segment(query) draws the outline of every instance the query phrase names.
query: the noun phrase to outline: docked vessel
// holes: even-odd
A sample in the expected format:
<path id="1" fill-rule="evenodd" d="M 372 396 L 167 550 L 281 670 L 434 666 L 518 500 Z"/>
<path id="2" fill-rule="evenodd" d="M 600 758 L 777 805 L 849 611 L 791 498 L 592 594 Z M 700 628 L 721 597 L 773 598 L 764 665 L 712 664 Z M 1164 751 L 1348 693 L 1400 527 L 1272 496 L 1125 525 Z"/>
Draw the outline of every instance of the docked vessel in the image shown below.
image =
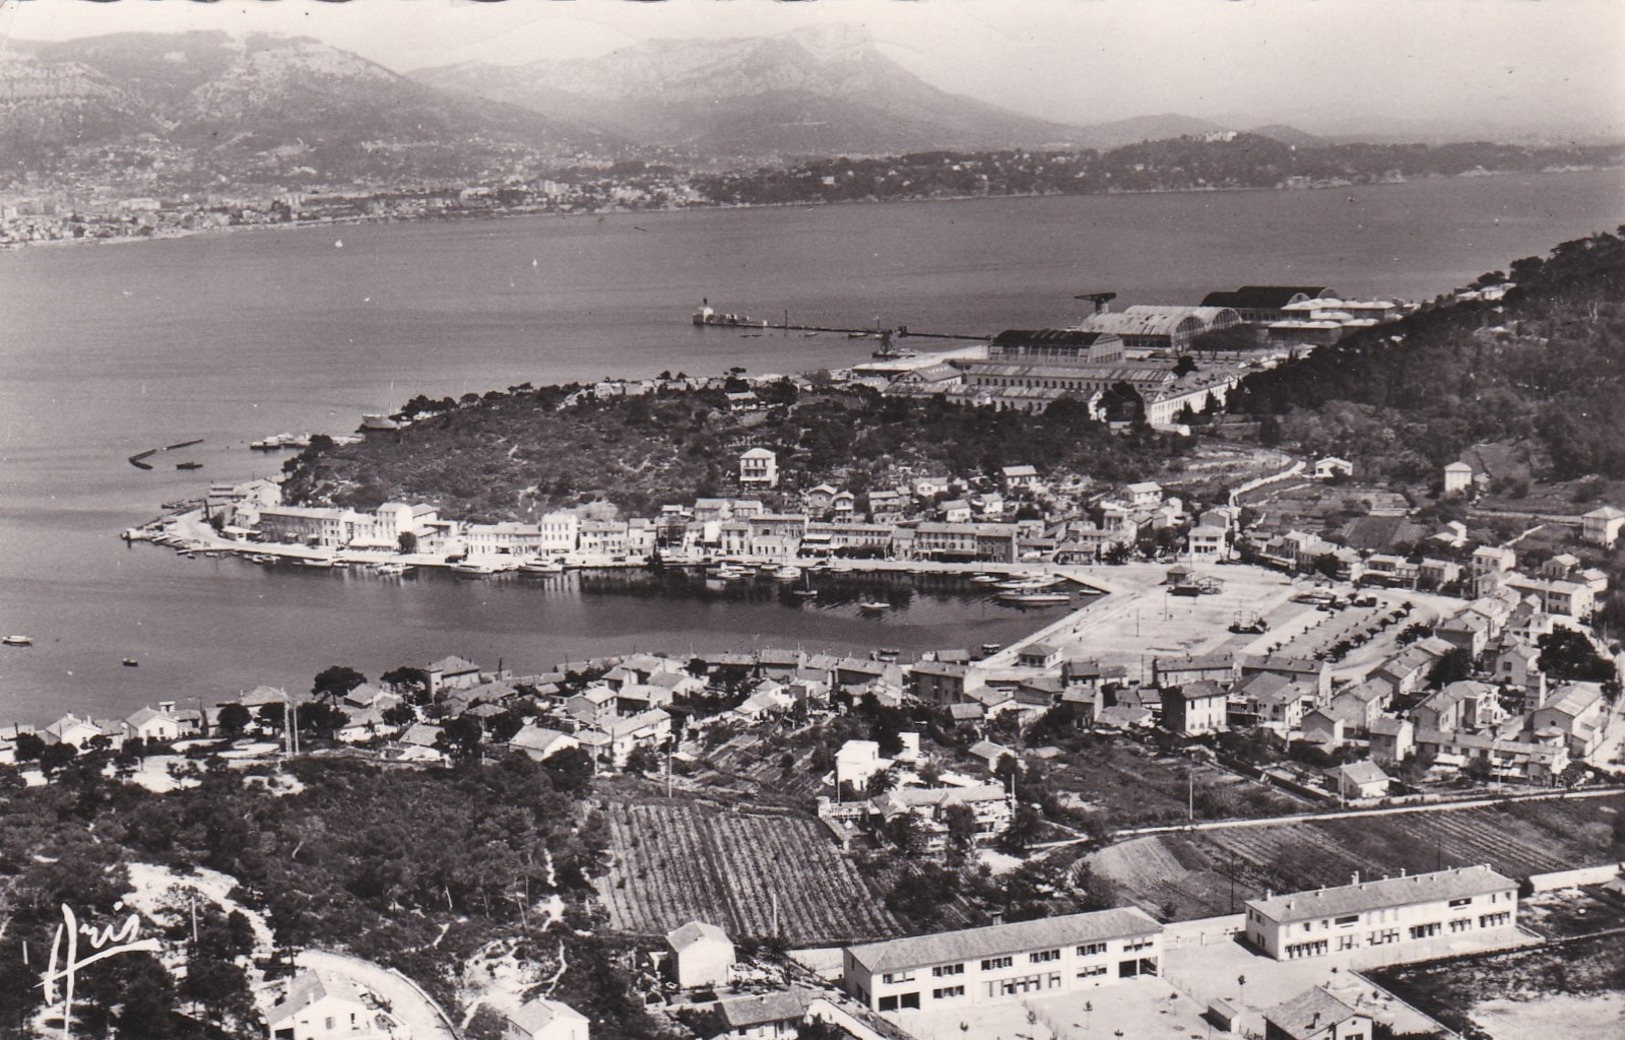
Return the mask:
<path id="1" fill-rule="evenodd" d="M 890 608 L 890 603 L 883 601 L 866 599 L 859 601 L 858 607 L 861 612 L 875 614 L 883 612 Z"/>
<path id="2" fill-rule="evenodd" d="M 772 576 L 777 579 L 791 581 L 799 579 L 802 573 L 800 568 L 796 566 L 787 564 L 772 571 Z"/>
<path id="3" fill-rule="evenodd" d="M 182 462 L 176 464 L 175 468 L 178 470 L 194 470 L 202 468 L 202 463 L 190 460 Z"/>
<path id="4" fill-rule="evenodd" d="M 538 558 L 526 561 L 519 566 L 519 571 L 524 574 L 539 575 L 556 575 L 564 573 L 566 569 L 563 563 L 557 560 L 545 560 Z"/>
<path id="5" fill-rule="evenodd" d="M 1041 606 L 1065 604 L 1070 602 L 1070 596 L 1063 592 L 1007 591 L 997 594 L 996 599 L 1001 602 L 1019 606 Z"/>
<path id="6" fill-rule="evenodd" d="M 450 569 L 454 574 L 469 577 L 486 577 L 494 574 L 498 571 L 495 565 L 467 559 L 451 564 Z"/>
<path id="7" fill-rule="evenodd" d="M 768 327 L 768 322 L 761 320 L 753 319 L 747 315 L 723 312 L 719 312 L 711 307 L 707 299 L 702 301 L 702 306 L 692 314 L 692 321 L 695 326 L 752 327 Z"/>
<path id="8" fill-rule="evenodd" d="M 0 638 L 0 644 L 16 647 L 27 647 L 32 645 L 32 639 L 23 635 L 10 635 Z"/>

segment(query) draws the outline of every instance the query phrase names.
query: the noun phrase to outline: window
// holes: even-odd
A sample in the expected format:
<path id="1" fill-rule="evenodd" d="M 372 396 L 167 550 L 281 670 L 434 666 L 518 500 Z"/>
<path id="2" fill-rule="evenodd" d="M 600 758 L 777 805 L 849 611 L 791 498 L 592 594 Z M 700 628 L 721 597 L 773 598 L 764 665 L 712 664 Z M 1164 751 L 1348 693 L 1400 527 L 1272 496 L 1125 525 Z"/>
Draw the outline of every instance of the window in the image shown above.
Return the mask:
<path id="1" fill-rule="evenodd" d="M 889 973 L 883 974 L 883 983 L 887 984 L 902 983 L 912 981 L 914 977 L 913 972 L 909 971 L 903 972 Z"/>
<path id="2" fill-rule="evenodd" d="M 1152 948 L 1155 943 L 1153 939 L 1147 938 L 1143 938 L 1138 940 L 1124 943 L 1124 952 L 1135 952 Z"/>
<path id="3" fill-rule="evenodd" d="M 1504 911 L 1491 914 L 1479 916 L 1479 928 L 1486 928 L 1503 927 L 1511 922 L 1511 912 Z"/>
<path id="4" fill-rule="evenodd" d="M 1329 943 L 1325 940 L 1319 940 L 1304 943 L 1287 945 L 1286 949 L 1287 959 L 1295 959 L 1311 956 L 1326 955 L 1329 951 Z"/>
<path id="5" fill-rule="evenodd" d="M 1034 952 L 1029 954 L 1029 962 L 1034 964 L 1052 962 L 1060 959 L 1060 950 L 1054 949 L 1052 950 L 1040 951 Z"/>
<path id="6" fill-rule="evenodd" d="M 1435 936 L 1439 934 L 1441 930 L 1440 924 L 1435 922 L 1422 925 L 1411 926 L 1409 930 L 1410 936 L 1413 940 L 1426 938 Z"/>
<path id="7" fill-rule="evenodd" d="M 1473 899 L 1469 898 L 1460 898 L 1450 900 L 1448 904 L 1449 908 L 1457 908 L 1470 905 Z"/>
<path id="8" fill-rule="evenodd" d="M 962 962 L 957 964 L 943 965 L 932 968 L 932 976 L 937 977 L 951 976 L 963 974 L 965 970 L 965 966 Z"/>
<path id="9" fill-rule="evenodd" d="M 964 995 L 965 990 L 963 985 L 939 988 L 933 990 L 933 998 L 939 1000 L 960 997 Z"/>
<path id="10" fill-rule="evenodd" d="M 1076 955 L 1082 957 L 1095 956 L 1104 955 L 1107 951 L 1107 944 L 1103 942 L 1081 945 L 1076 948 Z"/>
<path id="11" fill-rule="evenodd" d="M 1472 929 L 1472 922 L 1470 918 L 1452 919 L 1448 924 L 1449 929 L 1451 933 L 1458 933 L 1468 931 Z"/>
<path id="12" fill-rule="evenodd" d="M 1340 927 L 1346 927 L 1351 926 L 1357 923 L 1359 919 L 1359 915 L 1348 915 L 1339 917 L 1335 919 L 1335 923 Z"/>
<path id="13" fill-rule="evenodd" d="M 981 970 L 986 971 L 996 970 L 1011 967 L 1013 964 L 1013 958 L 1009 956 L 1000 957 L 985 959 L 981 961 Z"/>
<path id="14" fill-rule="evenodd" d="M 898 1007 L 898 998 L 895 996 L 882 996 L 878 1003 L 878 1010 L 882 1012 L 891 1011 L 896 1011 Z"/>
<path id="15" fill-rule="evenodd" d="M 1108 965 L 1094 965 L 1082 968 L 1077 972 L 1076 977 L 1080 979 L 1092 978 L 1106 975 L 1109 970 Z"/>

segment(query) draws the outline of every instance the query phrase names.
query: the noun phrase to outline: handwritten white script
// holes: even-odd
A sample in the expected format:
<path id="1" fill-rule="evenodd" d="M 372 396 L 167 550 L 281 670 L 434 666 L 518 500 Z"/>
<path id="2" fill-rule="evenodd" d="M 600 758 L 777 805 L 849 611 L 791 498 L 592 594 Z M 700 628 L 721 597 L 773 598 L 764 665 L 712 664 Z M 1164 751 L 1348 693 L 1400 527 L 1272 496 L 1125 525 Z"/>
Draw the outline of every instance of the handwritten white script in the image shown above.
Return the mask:
<path id="1" fill-rule="evenodd" d="M 48 966 L 42 977 L 45 1001 L 48 1005 L 57 1002 L 60 985 L 64 1040 L 71 1040 L 72 1013 L 77 972 L 84 967 L 115 955 L 134 952 L 159 952 L 160 944 L 157 938 L 138 938 L 140 927 L 139 915 L 132 913 L 121 923 L 98 929 L 89 923 L 79 923 L 71 907 L 62 904 L 63 921 L 57 927 L 53 940 Z M 79 940 L 82 935 L 88 940 L 89 953 L 81 959 L 79 955 Z M 114 905 L 115 913 L 123 908 L 121 902 Z"/>

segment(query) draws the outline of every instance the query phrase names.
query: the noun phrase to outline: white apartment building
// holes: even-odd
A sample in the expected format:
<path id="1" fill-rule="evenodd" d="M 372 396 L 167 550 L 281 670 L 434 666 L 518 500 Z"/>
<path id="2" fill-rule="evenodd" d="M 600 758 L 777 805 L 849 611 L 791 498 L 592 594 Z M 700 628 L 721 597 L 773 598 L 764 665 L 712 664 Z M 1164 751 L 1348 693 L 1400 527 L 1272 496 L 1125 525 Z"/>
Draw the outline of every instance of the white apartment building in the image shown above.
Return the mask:
<path id="1" fill-rule="evenodd" d="M 1027 996 L 1078 992 L 1136 977 L 1159 975 L 1162 946 L 1162 925 L 1139 909 L 1121 908 L 864 944 L 847 948 L 843 954 L 843 984 L 848 993 L 875 1011 L 938 1010 L 1020 1000 Z"/>
<path id="2" fill-rule="evenodd" d="M 1247 901 L 1245 931 L 1248 940 L 1275 960 L 1299 959 L 1402 943 L 1418 942 L 1442 936 L 1477 936 L 1491 931 L 1510 935 L 1516 926 L 1518 883 L 1484 866 L 1470 866 Z"/>

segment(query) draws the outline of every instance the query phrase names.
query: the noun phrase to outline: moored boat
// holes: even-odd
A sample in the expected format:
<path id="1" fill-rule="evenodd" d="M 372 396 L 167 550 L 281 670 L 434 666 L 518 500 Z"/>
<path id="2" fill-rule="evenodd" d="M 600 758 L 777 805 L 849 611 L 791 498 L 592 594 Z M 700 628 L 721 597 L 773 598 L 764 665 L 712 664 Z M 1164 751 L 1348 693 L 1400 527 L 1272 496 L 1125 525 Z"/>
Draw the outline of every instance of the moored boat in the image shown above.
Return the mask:
<path id="1" fill-rule="evenodd" d="M 520 565 L 519 570 L 522 574 L 539 575 L 555 575 L 564 573 L 566 569 L 562 563 L 556 560 L 550 560 L 532 559 Z"/>
<path id="2" fill-rule="evenodd" d="M 22 635 L 10 635 L 0 638 L 0 643 L 6 646 L 19 647 L 25 647 L 32 646 L 32 641 L 30 637 Z"/>
<path id="3" fill-rule="evenodd" d="M 1008 591 L 998 594 L 995 598 L 1001 602 L 1021 606 L 1033 606 L 1065 604 L 1070 602 L 1070 595 L 1060 592 L 1020 591 Z"/>
<path id="4" fill-rule="evenodd" d="M 483 562 L 465 559 L 452 564 L 449 569 L 455 574 L 468 577 L 485 577 L 495 574 L 497 570 L 496 566 Z"/>
<path id="5" fill-rule="evenodd" d="M 772 572 L 772 576 L 779 580 L 796 580 L 800 578 L 802 573 L 800 568 L 793 565 L 784 565 L 776 569 Z"/>
<path id="6" fill-rule="evenodd" d="M 858 607 L 861 612 L 868 613 L 880 613 L 889 609 L 890 605 L 888 602 L 876 600 L 865 599 L 859 601 Z"/>

